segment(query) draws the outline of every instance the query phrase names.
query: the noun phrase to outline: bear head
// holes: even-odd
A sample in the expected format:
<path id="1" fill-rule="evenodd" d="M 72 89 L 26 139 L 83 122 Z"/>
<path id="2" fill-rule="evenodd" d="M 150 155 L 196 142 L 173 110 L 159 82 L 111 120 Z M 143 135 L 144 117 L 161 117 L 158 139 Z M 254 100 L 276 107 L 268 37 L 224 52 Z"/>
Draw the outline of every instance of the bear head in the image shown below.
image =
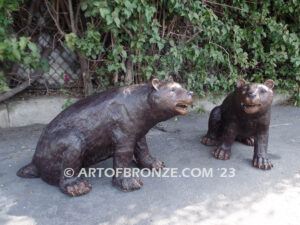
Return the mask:
<path id="1" fill-rule="evenodd" d="M 252 83 L 248 83 L 243 79 L 239 79 L 237 83 L 236 94 L 236 100 L 239 107 L 241 107 L 242 111 L 246 113 L 247 114 L 253 114 L 267 111 L 271 105 L 273 98 L 273 92 L 272 90 L 274 86 L 274 81 L 272 80 L 268 80 L 263 83 L 265 84 Z"/>
<path id="2" fill-rule="evenodd" d="M 183 115 L 187 113 L 188 109 L 188 105 L 190 105 L 193 103 L 194 99 L 193 97 L 194 95 L 192 91 L 188 91 L 182 87 L 179 83 L 174 82 L 172 77 L 171 76 L 167 82 L 160 81 L 157 79 L 153 79 L 152 82 L 152 86 L 153 90 L 150 97 L 152 103 L 156 105 L 159 109 L 161 112 L 165 112 L 176 115 L 178 114 Z"/>

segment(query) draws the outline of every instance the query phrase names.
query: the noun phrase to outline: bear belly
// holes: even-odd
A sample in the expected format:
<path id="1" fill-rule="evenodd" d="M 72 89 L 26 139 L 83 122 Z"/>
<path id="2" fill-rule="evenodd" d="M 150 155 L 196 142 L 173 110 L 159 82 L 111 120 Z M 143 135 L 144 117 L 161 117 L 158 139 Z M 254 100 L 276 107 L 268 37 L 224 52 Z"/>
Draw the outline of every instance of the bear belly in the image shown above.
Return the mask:
<path id="1" fill-rule="evenodd" d="M 106 145 L 102 146 L 96 146 L 92 149 L 87 150 L 83 158 L 83 163 L 82 161 L 83 167 L 85 167 L 90 166 L 98 163 L 113 156 L 113 146 L 111 145 Z"/>

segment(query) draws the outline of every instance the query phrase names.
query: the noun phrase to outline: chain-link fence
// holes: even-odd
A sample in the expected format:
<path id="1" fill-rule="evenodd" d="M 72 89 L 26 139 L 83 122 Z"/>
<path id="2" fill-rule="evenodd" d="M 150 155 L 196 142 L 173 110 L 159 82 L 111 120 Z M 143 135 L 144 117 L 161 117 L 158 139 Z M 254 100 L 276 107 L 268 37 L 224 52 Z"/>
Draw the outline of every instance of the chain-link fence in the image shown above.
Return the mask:
<path id="1" fill-rule="evenodd" d="M 41 34 L 38 39 L 36 44 L 37 44 L 40 51 L 45 47 L 51 47 L 51 52 L 48 58 L 49 66 L 49 71 L 42 74 L 42 76 L 34 82 L 31 85 L 28 89 L 59 89 L 63 87 L 66 88 L 82 88 L 82 81 L 80 78 L 80 66 L 76 54 L 71 51 L 63 45 L 63 43 L 51 41 L 50 34 Z M 16 72 L 11 74 L 12 75 L 11 79 L 12 83 L 11 82 L 10 86 L 17 86 L 21 82 L 25 80 L 30 80 L 30 76 L 33 72 L 33 69 L 25 68 L 19 65 L 17 66 Z"/>

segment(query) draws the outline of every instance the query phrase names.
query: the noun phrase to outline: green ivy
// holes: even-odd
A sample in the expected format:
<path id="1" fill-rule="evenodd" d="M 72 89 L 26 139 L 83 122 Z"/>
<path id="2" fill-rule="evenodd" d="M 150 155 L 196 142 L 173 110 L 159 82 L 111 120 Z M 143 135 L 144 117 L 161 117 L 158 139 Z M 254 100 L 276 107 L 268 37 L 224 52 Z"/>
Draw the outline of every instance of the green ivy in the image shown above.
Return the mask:
<path id="1" fill-rule="evenodd" d="M 34 68 L 42 67 L 47 70 L 47 62 L 44 61 L 42 62 L 39 61 L 40 57 L 36 44 L 30 41 L 30 37 L 25 37 L 23 36 L 16 38 L 12 29 L 13 19 L 12 15 L 14 11 L 18 11 L 19 4 L 23 2 L 22 0 L 14 0 L 6 1 L 0 0 L 0 64 L 8 61 L 13 62 L 18 62 L 26 68 L 30 67 L 36 69 Z M 6 82 L 4 74 L 3 68 L 0 68 L 0 92 L 6 91 L 10 90 Z"/>
<path id="2" fill-rule="evenodd" d="M 146 81 L 154 77 L 163 79 L 171 75 L 177 80 L 201 96 L 229 92 L 234 89 L 237 79 L 243 77 L 252 82 L 263 82 L 267 79 L 274 79 L 278 91 L 290 92 L 294 97 L 295 106 L 300 104 L 300 65 L 300 0 L 255 1 L 219 0 L 204 1 L 176 0 L 86 0 L 84 1 L 73 1 L 74 6 L 80 4 L 82 13 L 84 17 L 79 24 L 80 33 L 70 33 L 65 36 L 66 43 L 70 49 L 78 52 L 88 58 L 93 66 L 93 78 L 102 82 L 101 90 L 116 85 L 123 85 L 125 81 L 127 60 L 131 59 L 133 64 L 134 78 L 135 83 Z M 24 60 L 26 52 L 32 54 L 28 39 L 13 39 L 9 37 L 5 55 L 10 60 Z M 33 64 L 31 60 L 27 59 L 27 64 Z M 25 42 L 25 53 L 21 50 L 24 46 Z M 3 51 L 0 46 L 0 58 Z"/>
<path id="3" fill-rule="evenodd" d="M 253 82 L 262 82 L 267 79 L 274 79 L 278 90 L 287 90 L 295 96 L 299 96 L 300 69 L 299 39 L 300 6 L 299 1 L 265 1 L 261 2 L 237 1 L 217 1 L 217 6 L 213 1 L 209 2 L 181 0 L 156 1 L 136 0 L 113 0 L 109 1 L 97 0 L 91 0 L 80 3 L 85 16 L 91 23 L 81 39 L 70 33 L 73 38 L 66 41 L 71 47 L 79 49 L 81 53 L 95 60 L 100 51 L 105 55 L 105 68 L 98 69 L 106 76 L 112 75 L 117 72 L 123 74 L 127 72 L 124 64 L 127 57 L 131 57 L 135 66 L 135 76 L 139 75 L 148 80 L 154 76 L 163 79 L 171 74 L 188 87 L 193 89 L 200 95 L 233 91 L 237 78 L 243 77 Z M 103 36 L 109 32 L 114 38 L 114 43 L 107 48 L 102 42 Z M 175 20 L 176 26 L 169 30 Z"/>

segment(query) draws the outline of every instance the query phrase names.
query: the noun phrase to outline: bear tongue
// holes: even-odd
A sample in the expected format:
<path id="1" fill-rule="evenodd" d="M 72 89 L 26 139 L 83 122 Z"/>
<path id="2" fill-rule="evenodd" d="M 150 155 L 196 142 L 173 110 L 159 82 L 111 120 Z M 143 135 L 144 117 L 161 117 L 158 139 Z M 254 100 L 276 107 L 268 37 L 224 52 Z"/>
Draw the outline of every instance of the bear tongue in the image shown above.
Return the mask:
<path id="1" fill-rule="evenodd" d="M 188 108 L 187 104 L 182 103 L 178 103 L 177 105 L 176 103 L 175 110 L 181 114 L 182 114 L 182 115 L 187 113 Z"/>

